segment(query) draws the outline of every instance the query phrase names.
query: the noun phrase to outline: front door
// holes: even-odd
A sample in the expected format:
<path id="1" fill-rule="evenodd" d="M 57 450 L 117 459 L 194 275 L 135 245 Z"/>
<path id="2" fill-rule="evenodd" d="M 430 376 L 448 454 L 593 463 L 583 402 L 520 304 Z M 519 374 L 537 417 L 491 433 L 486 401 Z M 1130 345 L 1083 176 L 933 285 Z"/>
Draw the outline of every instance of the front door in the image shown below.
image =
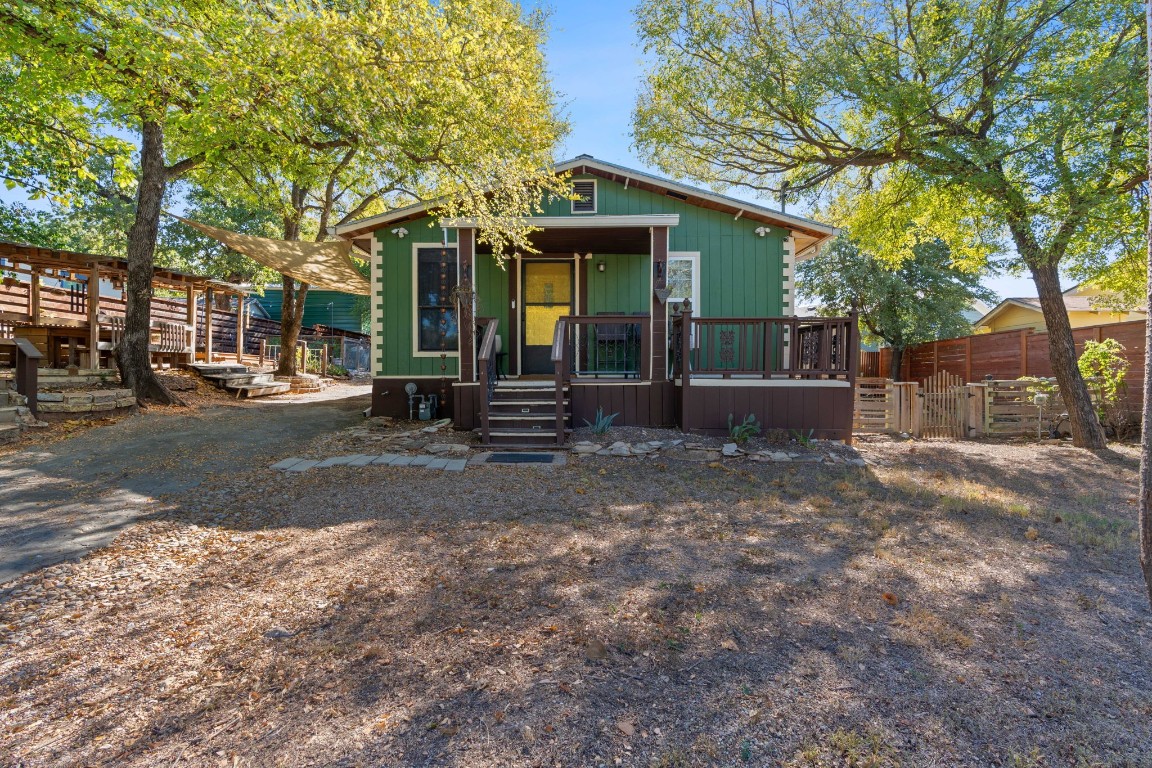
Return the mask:
<path id="1" fill-rule="evenodd" d="M 552 373 L 551 351 L 556 323 L 560 317 L 573 314 L 574 286 L 574 269 L 572 261 L 539 261 L 524 259 L 522 265 L 522 284 L 521 288 L 522 304 L 522 373 L 527 375 Z"/>

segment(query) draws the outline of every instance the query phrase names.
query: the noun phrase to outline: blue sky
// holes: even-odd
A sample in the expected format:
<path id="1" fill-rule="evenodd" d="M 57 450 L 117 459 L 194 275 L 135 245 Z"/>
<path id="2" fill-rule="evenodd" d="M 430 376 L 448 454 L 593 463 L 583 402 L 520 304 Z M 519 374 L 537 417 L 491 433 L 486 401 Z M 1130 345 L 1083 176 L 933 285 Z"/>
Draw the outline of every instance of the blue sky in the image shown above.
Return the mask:
<path id="1" fill-rule="evenodd" d="M 560 159 L 568 159 L 580 154 L 590 154 L 598 158 L 637 169 L 653 171 L 635 155 L 630 134 L 630 116 L 643 73 L 642 53 L 637 44 L 632 14 L 632 3 L 621 0 L 586 0 L 578 3 L 571 0 L 525 0 L 529 8 L 550 8 L 550 34 L 547 49 L 548 64 L 552 80 L 571 125 L 571 131 L 557 154 Z M 1001 296 L 1036 296 L 1035 287 L 1029 278 L 995 277 L 985 283 Z M 19 191 L 9 192 L 0 188 L 0 200 L 24 200 Z M 729 195 L 755 201 L 754 197 L 729 189 Z"/>

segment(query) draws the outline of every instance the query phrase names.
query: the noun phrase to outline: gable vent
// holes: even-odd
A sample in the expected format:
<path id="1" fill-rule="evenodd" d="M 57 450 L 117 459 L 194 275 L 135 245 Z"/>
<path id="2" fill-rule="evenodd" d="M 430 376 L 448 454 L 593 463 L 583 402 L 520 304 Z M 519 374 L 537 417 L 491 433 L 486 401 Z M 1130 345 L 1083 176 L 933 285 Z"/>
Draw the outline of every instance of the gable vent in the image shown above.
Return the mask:
<path id="1" fill-rule="evenodd" d="M 572 201 L 572 213 L 596 213 L 596 181 L 590 180 L 573 182 L 573 191 L 579 198 Z"/>
<path id="2" fill-rule="evenodd" d="M 672 198 L 682 201 L 687 201 L 688 197 L 687 195 L 677 192 L 670 190 L 665 191 L 665 196 Z"/>

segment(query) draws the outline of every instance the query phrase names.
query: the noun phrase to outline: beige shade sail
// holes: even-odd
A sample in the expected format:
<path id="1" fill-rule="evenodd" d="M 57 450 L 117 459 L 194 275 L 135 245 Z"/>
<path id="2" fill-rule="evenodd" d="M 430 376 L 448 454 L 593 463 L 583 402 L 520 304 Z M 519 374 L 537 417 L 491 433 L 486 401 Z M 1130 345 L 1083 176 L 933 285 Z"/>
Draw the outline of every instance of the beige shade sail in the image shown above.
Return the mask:
<path id="1" fill-rule="evenodd" d="M 317 288 L 359 295 L 370 295 L 370 283 L 358 270 L 350 257 L 352 242 L 345 240 L 318 243 L 299 241 L 287 241 L 241 234 L 207 225 L 177 216 L 173 216 L 179 221 L 200 231 L 263 265 Z"/>

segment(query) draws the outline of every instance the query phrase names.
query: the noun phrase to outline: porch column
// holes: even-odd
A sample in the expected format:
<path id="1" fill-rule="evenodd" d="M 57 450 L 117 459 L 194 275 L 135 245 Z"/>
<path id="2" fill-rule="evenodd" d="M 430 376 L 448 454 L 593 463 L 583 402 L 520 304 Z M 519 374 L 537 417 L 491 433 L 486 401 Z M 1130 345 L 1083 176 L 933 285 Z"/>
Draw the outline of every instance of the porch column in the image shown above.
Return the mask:
<path id="1" fill-rule="evenodd" d="M 650 294 L 651 318 L 651 342 L 652 350 L 650 358 L 650 367 L 647 379 L 663 381 L 668 379 L 667 356 L 668 336 L 666 306 L 656 297 L 656 290 L 666 288 L 667 272 L 669 227 L 652 227 L 651 232 L 652 290 Z"/>
<path id="2" fill-rule="evenodd" d="M 458 305 L 459 351 L 459 381 L 464 382 L 472 382 L 476 380 L 476 322 L 474 309 L 475 305 L 474 256 L 475 230 L 470 228 L 460 228 L 458 232 L 457 246 L 458 260 L 458 282 L 462 289 L 461 298 L 473 294 L 468 306 Z"/>
<path id="3" fill-rule="evenodd" d="M 89 339 L 88 343 L 89 357 L 89 367 L 93 369 L 99 369 L 99 352 L 98 348 L 99 338 L 99 287 L 100 275 L 98 266 L 94 264 L 89 276 L 87 287 L 87 314 L 89 329 Z"/>

